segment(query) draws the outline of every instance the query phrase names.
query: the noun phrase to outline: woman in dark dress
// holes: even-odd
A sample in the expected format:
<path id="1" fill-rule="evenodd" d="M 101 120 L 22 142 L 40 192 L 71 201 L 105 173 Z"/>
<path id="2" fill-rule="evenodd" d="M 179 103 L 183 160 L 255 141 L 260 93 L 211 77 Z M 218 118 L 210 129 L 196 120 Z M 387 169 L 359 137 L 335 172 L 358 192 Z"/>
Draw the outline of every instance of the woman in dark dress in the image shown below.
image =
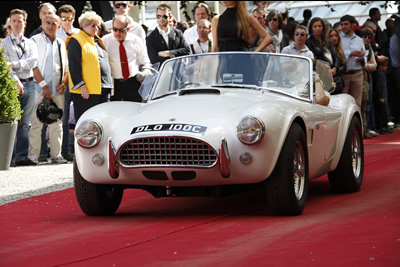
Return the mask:
<path id="1" fill-rule="evenodd" d="M 248 43 L 250 36 L 250 27 L 263 39 L 255 52 L 263 51 L 266 46 L 270 44 L 272 40 L 270 36 L 254 17 L 247 13 L 244 1 L 222 1 L 223 5 L 227 8 L 221 15 L 216 15 L 212 20 L 213 44 L 212 52 L 233 51 L 248 51 Z"/>

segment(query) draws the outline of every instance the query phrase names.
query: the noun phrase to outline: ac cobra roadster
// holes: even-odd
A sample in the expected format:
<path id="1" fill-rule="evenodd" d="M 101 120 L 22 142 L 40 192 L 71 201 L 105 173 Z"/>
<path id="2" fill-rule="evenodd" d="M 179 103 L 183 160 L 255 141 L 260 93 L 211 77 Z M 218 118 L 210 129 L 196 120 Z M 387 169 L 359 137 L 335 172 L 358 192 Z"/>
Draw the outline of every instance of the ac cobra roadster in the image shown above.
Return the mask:
<path id="1" fill-rule="evenodd" d="M 119 207 L 125 189 L 143 189 L 156 197 L 221 196 L 234 192 L 261 188 L 265 194 L 265 204 L 274 215 L 299 215 L 304 210 L 309 189 L 309 181 L 328 174 L 329 182 L 335 192 L 357 192 L 362 184 L 364 165 L 364 155 L 361 112 L 353 97 L 347 94 L 330 94 L 335 88 L 329 68 L 326 63 L 299 56 L 248 52 L 222 52 L 178 57 L 164 62 L 160 69 L 147 76 L 140 90 L 143 99 L 142 103 L 122 101 L 100 104 L 90 109 L 82 115 L 75 128 L 74 186 L 77 199 L 82 211 L 89 216 L 113 215 Z M 329 103 L 318 104 L 318 88 L 322 90 Z"/>

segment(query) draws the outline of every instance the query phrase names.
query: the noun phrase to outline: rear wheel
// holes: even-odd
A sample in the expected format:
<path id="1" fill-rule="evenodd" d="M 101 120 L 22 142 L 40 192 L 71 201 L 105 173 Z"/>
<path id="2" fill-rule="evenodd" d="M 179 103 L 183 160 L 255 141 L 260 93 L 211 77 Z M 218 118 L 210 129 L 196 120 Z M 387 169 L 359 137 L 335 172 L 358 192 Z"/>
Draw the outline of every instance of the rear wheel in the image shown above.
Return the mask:
<path id="1" fill-rule="evenodd" d="M 114 214 L 118 208 L 121 202 L 124 190 L 121 186 L 117 185 L 112 185 L 94 184 L 87 181 L 83 178 L 78 169 L 75 160 L 73 170 L 74 180 L 74 184 L 75 192 L 79 206 L 84 213 L 89 216 L 109 216 Z"/>
<path id="2" fill-rule="evenodd" d="M 361 186 L 363 178 L 364 162 L 364 151 L 362 135 L 362 129 L 360 121 L 357 117 L 353 117 L 349 128 L 347 134 L 342 153 L 337 168 L 333 171 L 328 174 L 330 184 L 334 191 L 341 193 L 348 193 L 357 192 Z"/>
<path id="3" fill-rule="evenodd" d="M 308 159 L 306 138 L 303 130 L 299 124 L 295 123 L 291 126 L 277 163 L 273 172 L 266 182 L 266 190 L 268 207 L 273 214 L 280 215 L 298 215 L 303 211 L 308 193 L 308 185 L 309 181 L 308 176 Z"/>

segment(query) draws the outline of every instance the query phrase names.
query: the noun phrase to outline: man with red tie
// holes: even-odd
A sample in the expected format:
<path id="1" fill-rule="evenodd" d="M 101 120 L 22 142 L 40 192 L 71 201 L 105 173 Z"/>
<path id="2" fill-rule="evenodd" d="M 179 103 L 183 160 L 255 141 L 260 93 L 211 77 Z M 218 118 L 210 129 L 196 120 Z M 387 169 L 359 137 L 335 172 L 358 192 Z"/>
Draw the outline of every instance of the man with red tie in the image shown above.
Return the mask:
<path id="1" fill-rule="evenodd" d="M 113 34 L 108 34 L 102 38 L 104 44 L 108 52 L 109 61 L 111 68 L 111 75 L 114 80 L 114 93 L 111 97 L 111 101 L 128 101 L 141 102 L 142 100 L 138 92 L 138 90 L 148 71 L 146 68 L 151 66 L 149 58 L 147 54 L 147 50 L 142 40 L 137 36 L 129 32 L 129 20 L 127 16 L 123 15 L 117 15 L 113 20 L 112 28 Z"/>

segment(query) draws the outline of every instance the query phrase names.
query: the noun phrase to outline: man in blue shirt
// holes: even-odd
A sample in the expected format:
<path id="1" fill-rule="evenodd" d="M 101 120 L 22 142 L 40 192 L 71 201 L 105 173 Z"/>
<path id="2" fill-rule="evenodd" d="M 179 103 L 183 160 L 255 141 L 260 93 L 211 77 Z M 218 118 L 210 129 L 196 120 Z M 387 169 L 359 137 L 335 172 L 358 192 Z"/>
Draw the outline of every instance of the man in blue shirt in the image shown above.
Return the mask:
<path id="1" fill-rule="evenodd" d="M 9 36 L 2 40 L 0 47 L 4 47 L 7 58 L 7 66 L 10 67 L 13 77 L 17 84 L 20 94 L 19 99 L 23 112 L 21 120 L 18 126 L 16 138 L 11 164 L 11 166 L 18 166 L 37 165 L 37 163 L 28 158 L 29 136 L 29 126 L 34 108 L 35 87 L 33 79 L 33 68 L 36 66 L 38 57 L 36 44 L 32 41 L 23 36 L 26 25 L 27 15 L 26 11 L 18 9 L 13 9 L 10 13 L 10 24 L 12 32 Z"/>
<path id="2" fill-rule="evenodd" d="M 343 77 L 345 85 L 343 92 L 352 95 L 355 99 L 358 106 L 361 107 L 362 99 L 363 83 L 363 79 L 364 79 L 362 70 L 365 63 L 365 48 L 363 40 L 353 32 L 353 27 L 355 23 L 355 18 L 350 15 L 344 15 L 340 20 L 342 29 L 341 36 L 341 42 L 345 57 L 346 57 L 346 71 Z"/>

